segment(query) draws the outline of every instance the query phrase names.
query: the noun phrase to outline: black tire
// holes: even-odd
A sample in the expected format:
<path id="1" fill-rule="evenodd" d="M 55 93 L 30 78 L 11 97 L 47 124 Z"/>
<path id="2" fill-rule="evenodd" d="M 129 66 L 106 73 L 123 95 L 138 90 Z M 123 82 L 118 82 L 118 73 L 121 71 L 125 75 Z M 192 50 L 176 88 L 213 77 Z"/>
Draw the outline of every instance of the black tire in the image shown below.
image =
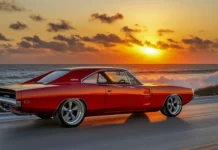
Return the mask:
<path id="1" fill-rule="evenodd" d="M 57 111 L 53 116 L 55 121 L 60 125 L 64 127 L 76 127 L 80 125 L 83 121 L 85 117 L 86 111 L 86 106 L 83 101 L 82 101 L 78 99 L 69 99 L 61 104 Z M 75 105 L 73 109 L 72 107 L 73 103 Z M 72 115 L 76 118 L 74 121 Z M 72 110 L 76 107 L 78 109 L 74 110 Z M 69 103 L 72 103 L 70 107 Z M 70 116 L 72 120 L 69 119 L 69 118 Z M 75 116 L 74 113 L 74 112 L 76 112 Z M 67 115 L 67 119 L 65 118 Z M 65 109 L 67 108 L 68 110 Z M 67 121 L 68 118 L 69 120 Z"/>
<path id="2" fill-rule="evenodd" d="M 172 95 L 168 97 L 164 105 L 161 109 L 162 110 L 160 110 L 162 114 L 168 117 L 175 117 L 177 116 L 181 113 L 182 109 L 182 99 L 177 95 Z M 173 103 L 176 101 L 176 102 L 174 105 Z"/>
<path id="3" fill-rule="evenodd" d="M 47 114 L 36 114 L 36 116 L 42 119 L 50 119 L 52 116 L 53 115 Z"/>
<path id="4" fill-rule="evenodd" d="M 170 116 L 169 115 L 166 110 L 166 108 L 167 107 L 163 106 L 160 111 L 161 111 L 162 114 L 166 116 Z"/>

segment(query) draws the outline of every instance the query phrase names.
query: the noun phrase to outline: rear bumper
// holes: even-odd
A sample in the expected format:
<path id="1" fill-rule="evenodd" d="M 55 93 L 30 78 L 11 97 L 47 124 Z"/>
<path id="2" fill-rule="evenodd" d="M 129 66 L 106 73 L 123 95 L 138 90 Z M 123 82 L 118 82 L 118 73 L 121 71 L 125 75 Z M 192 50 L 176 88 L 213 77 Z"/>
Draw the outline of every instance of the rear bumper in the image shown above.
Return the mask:
<path id="1" fill-rule="evenodd" d="M 0 97 L 0 109 L 5 112 L 11 112 L 18 115 L 22 115 L 23 114 L 18 111 L 12 108 L 15 108 L 13 107 L 17 108 L 21 108 L 21 106 L 22 106 L 20 101 L 16 101 L 16 99 L 8 98 L 4 97 Z"/>
<path id="2" fill-rule="evenodd" d="M 0 97 L 0 103 L 3 103 L 8 104 L 14 106 L 18 105 L 17 104 L 16 101 L 17 103 L 16 99 L 13 99 L 4 97 Z"/>

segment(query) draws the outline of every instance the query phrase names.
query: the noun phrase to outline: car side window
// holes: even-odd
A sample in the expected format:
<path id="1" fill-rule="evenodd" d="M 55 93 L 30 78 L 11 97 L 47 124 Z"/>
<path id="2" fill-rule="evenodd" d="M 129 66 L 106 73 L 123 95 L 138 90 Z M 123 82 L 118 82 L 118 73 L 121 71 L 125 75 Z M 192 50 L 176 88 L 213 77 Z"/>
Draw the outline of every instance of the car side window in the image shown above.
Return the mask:
<path id="1" fill-rule="evenodd" d="M 131 84 L 139 84 L 139 83 L 131 74 L 127 72 L 127 75 L 129 79 Z"/>
<path id="2" fill-rule="evenodd" d="M 92 84 L 97 84 L 98 73 L 97 75 L 97 73 L 93 75 L 92 75 L 84 80 L 83 79 L 83 83 Z"/>
<path id="3" fill-rule="evenodd" d="M 128 78 L 125 73 L 124 71 L 108 71 L 104 72 L 104 73 L 110 81 L 110 83 L 115 84 L 130 84 Z"/>
<path id="4" fill-rule="evenodd" d="M 99 73 L 98 78 L 98 83 L 103 84 L 108 82 L 105 78 L 101 73 Z"/>

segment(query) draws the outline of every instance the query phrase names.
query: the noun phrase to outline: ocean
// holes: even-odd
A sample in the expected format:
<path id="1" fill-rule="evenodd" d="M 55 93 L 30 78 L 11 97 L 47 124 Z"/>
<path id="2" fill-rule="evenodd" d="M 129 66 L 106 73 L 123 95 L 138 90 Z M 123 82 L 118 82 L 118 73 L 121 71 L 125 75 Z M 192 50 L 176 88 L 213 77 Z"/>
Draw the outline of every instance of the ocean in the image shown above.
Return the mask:
<path id="1" fill-rule="evenodd" d="M 0 67 L 0 86 L 15 84 L 21 83 L 51 70 L 62 68 L 66 68 L 80 66 L 108 66 L 125 68 L 135 75 L 139 80 L 145 84 L 149 83 L 153 83 L 173 85 L 192 88 L 196 89 L 206 87 L 212 85 L 218 84 L 218 64 L 204 64 L 192 65 L 194 64 L 186 65 L 167 65 L 146 64 L 118 65 L 79 65 L 67 64 L 61 65 L 63 64 L 58 64 L 46 65 L 48 64 L 40 65 L 27 65 L 29 64 L 21 65 L 4 65 L 3 63 Z"/>

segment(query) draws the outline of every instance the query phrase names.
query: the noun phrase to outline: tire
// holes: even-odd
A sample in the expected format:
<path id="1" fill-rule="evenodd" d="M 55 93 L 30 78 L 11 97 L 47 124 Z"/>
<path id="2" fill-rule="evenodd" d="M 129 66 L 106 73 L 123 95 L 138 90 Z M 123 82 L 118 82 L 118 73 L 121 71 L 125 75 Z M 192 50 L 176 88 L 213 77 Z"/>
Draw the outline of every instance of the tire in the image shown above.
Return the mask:
<path id="1" fill-rule="evenodd" d="M 54 120 L 58 122 L 59 124 L 60 125 L 66 127 L 75 127 L 81 124 L 83 121 L 85 117 L 86 111 L 86 105 L 81 100 L 77 99 L 70 99 L 62 103 L 57 111 L 54 115 Z"/>
<path id="2" fill-rule="evenodd" d="M 36 116 L 42 119 L 50 119 L 52 116 L 53 115 L 47 114 L 36 114 Z"/>
<path id="3" fill-rule="evenodd" d="M 177 95 L 172 95 L 168 97 L 164 105 L 161 109 L 162 110 L 160 110 L 162 114 L 168 117 L 175 117 L 177 116 L 181 113 L 182 109 L 182 99 Z"/>

